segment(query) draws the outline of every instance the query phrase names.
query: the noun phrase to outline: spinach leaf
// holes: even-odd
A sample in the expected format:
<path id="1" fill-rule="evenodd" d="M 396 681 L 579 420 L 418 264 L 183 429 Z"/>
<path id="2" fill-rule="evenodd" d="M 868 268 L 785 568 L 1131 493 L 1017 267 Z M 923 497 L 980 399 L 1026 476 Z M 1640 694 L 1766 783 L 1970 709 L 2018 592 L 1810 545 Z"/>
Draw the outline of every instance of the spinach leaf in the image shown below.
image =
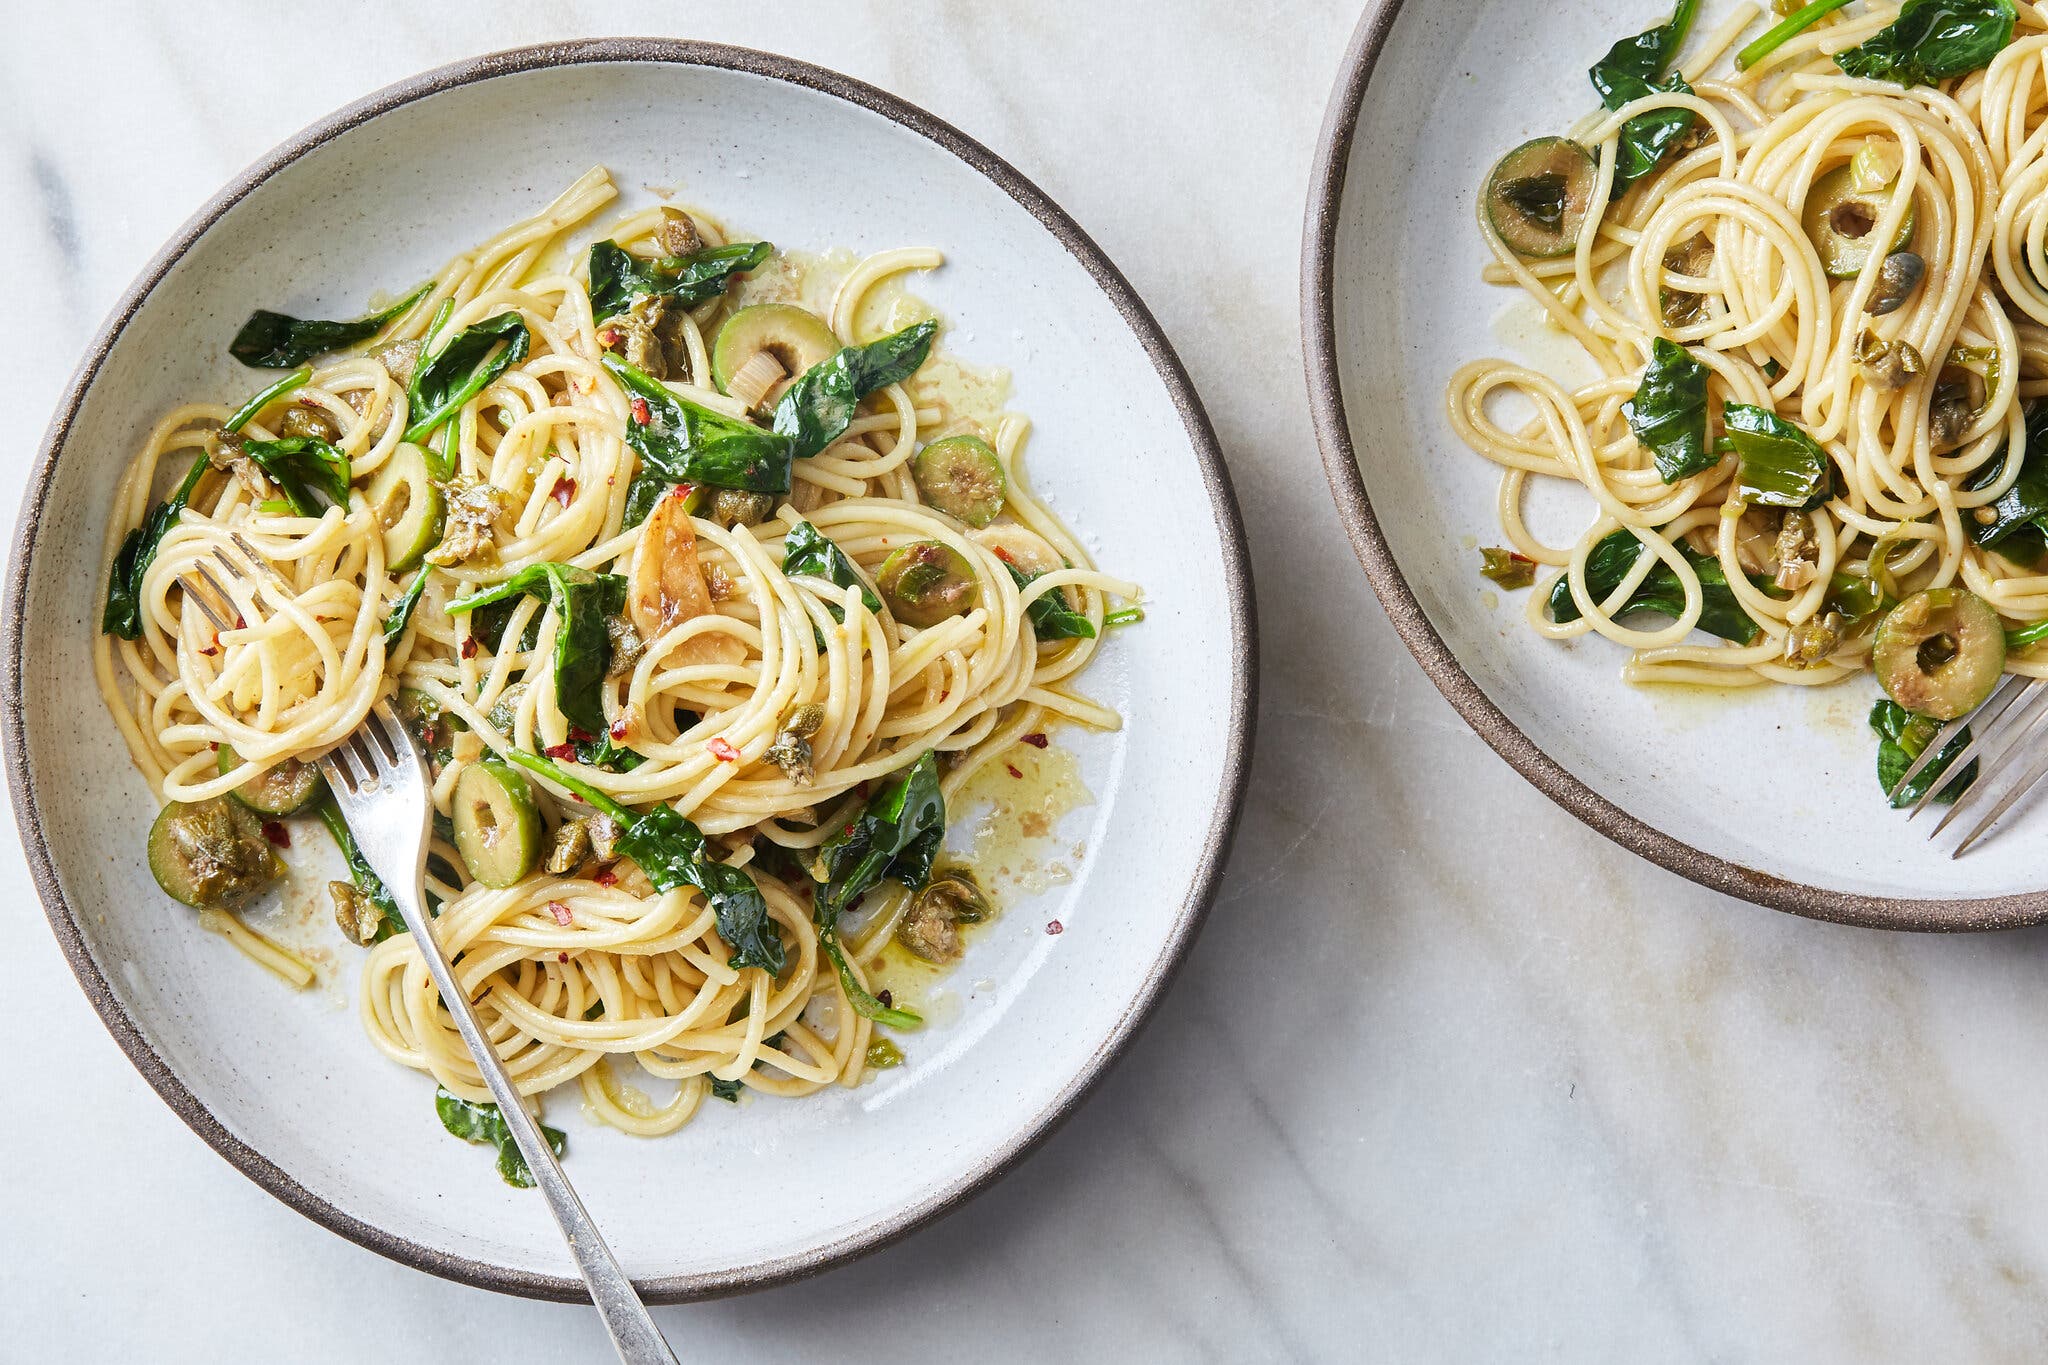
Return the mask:
<path id="1" fill-rule="evenodd" d="M 1702 607 L 1696 628 L 1742 645 L 1754 643 L 1760 628 L 1741 608 L 1728 585 L 1718 558 L 1698 554 L 1682 544 L 1680 550 L 1701 581 Z M 1604 537 L 1589 553 L 1586 564 L 1586 586 L 1594 602 L 1604 601 L 1620 584 L 1634 566 L 1639 553 L 1649 553 L 1625 527 Z M 1685 597 L 1676 573 L 1660 561 L 1616 614 L 1617 619 L 1637 612 L 1656 613 L 1675 619 L 1683 613 Z M 1571 592 L 1568 574 L 1559 574 L 1553 583 L 1547 607 L 1551 619 L 1560 623 L 1579 619 L 1582 614 Z"/>
<path id="2" fill-rule="evenodd" d="M 817 859 L 827 877 L 816 901 L 821 922 L 829 915 L 833 920 L 884 879 L 895 880 L 914 890 L 923 889 L 945 832 L 946 812 L 938 781 L 936 750 L 928 750 L 911 765 L 894 776 L 854 822 L 823 843 Z"/>
<path id="3" fill-rule="evenodd" d="M 670 296 L 687 308 L 723 293 L 734 275 L 758 268 L 772 255 L 772 245 L 766 242 L 735 243 L 682 256 L 649 261 L 628 253 L 616 243 L 608 240 L 592 244 L 589 256 L 590 299 L 594 316 L 601 319 L 626 310 L 642 295 Z"/>
<path id="4" fill-rule="evenodd" d="M 745 1084 L 740 1081 L 728 1081 L 713 1077 L 710 1080 L 710 1092 L 713 1097 L 730 1103 L 737 1104 Z"/>
<path id="5" fill-rule="evenodd" d="M 1870 727 L 1881 737 L 1876 761 L 1881 790 L 1889 793 L 1942 727 L 1942 722 L 1909 712 L 1887 699 L 1879 699 L 1868 716 Z M 1972 740 L 1967 726 L 1912 780 L 1890 797 L 1890 806 L 1895 809 L 1915 804 L 1928 789 L 1936 783 Z M 1932 797 L 1936 803 L 1952 803 L 1978 776 L 1978 764 L 1974 759 Z"/>
<path id="6" fill-rule="evenodd" d="M 422 360 L 414 374 L 408 393 L 409 424 L 402 439 L 419 444 L 508 368 L 524 359 L 531 346 L 531 333 L 518 311 L 506 311 L 458 331 L 432 358 Z"/>
<path id="7" fill-rule="evenodd" d="M 378 908 L 383 921 L 374 937 L 379 943 L 407 929 L 390 893 L 366 861 L 334 799 L 330 795 L 322 798 L 316 808 L 316 813 L 342 853 L 355 887 Z"/>
<path id="8" fill-rule="evenodd" d="M 1833 464 L 1825 450 L 1802 429 L 1775 416 L 1769 409 L 1728 402 L 1723 408 L 1726 445 L 1742 457 L 1736 488 L 1742 500 L 1753 505 L 1799 509 L 1812 508 L 1832 496 Z"/>
<path id="9" fill-rule="evenodd" d="M 197 457 L 171 498 L 153 505 L 140 526 L 131 530 L 123 540 L 111 567 L 101 624 L 102 632 L 133 640 L 141 636 L 142 581 L 162 539 L 177 522 L 210 464 L 204 455 Z"/>
<path id="10" fill-rule="evenodd" d="M 396 648 L 422 596 L 431 569 L 422 565 L 404 592 L 395 602 L 384 623 L 382 632 L 386 651 Z"/>
<path id="11" fill-rule="evenodd" d="M 518 1188 L 530 1188 L 536 1183 L 497 1104 L 474 1103 L 460 1099 L 445 1088 L 437 1086 L 435 1101 L 437 1114 L 448 1132 L 469 1142 L 493 1146 L 497 1151 L 497 1169 L 506 1183 Z M 559 1159 L 565 1152 L 565 1133 L 546 1124 L 536 1124 L 549 1147 Z"/>
<path id="12" fill-rule="evenodd" d="M 557 618 L 553 655 L 557 707 L 570 724 L 592 735 L 605 735 L 608 725 L 601 700 L 611 647 L 604 617 L 624 609 L 627 579 L 561 563 L 547 562 L 528 566 L 495 586 L 451 602 L 447 608 L 452 616 L 524 595 L 547 598 Z"/>
<path id="13" fill-rule="evenodd" d="M 1097 631 L 1085 615 L 1068 607 L 1064 593 L 1056 589 L 1040 596 L 1027 606 L 1027 614 L 1032 623 L 1036 638 L 1042 641 L 1076 638 L 1094 638 Z M 1018 588 L 1022 590 L 1041 575 L 1023 571 L 1014 564 L 1004 559 L 1004 565 Z"/>
<path id="14" fill-rule="evenodd" d="M 856 1012 L 873 1021 L 902 1029 L 923 1023 L 915 1012 L 886 1005 L 860 986 L 847 963 L 837 937 L 838 916 L 885 878 L 919 891 L 928 882 L 933 861 L 944 838 L 946 813 L 938 781 L 936 751 L 928 750 L 909 767 L 893 777 L 856 820 L 826 842 L 819 850 L 818 863 L 827 878 L 814 892 L 814 919 L 821 943 L 839 975 L 842 989 Z"/>
<path id="15" fill-rule="evenodd" d="M 1621 409 L 1639 443 L 1652 451 L 1661 477 L 1668 484 L 1713 467 L 1718 458 L 1707 447 L 1707 369 L 1684 348 L 1659 336 L 1653 341 L 1652 356 L 1632 400 Z"/>
<path id="16" fill-rule="evenodd" d="M 1974 516 L 1963 519 L 1975 543 L 1988 549 L 2011 539 L 2017 531 L 2034 533 L 2008 545 L 2002 553 L 2020 560 L 2038 560 L 2042 547 L 2041 534 L 2048 529 L 2048 403 L 2037 403 L 2027 410 L 2020 470 L 2012 486 L 1990 506 L 1996 519 L 1988 523 L 1977 522 Z M 1988 460 L 1964 485 L 1972 491 L 1987 486 L 2004 470 L 2003 450 L 2000 457 Z"/>
<path id="17" fill-rule="evenodd" d="M 1660 92 L 1692 93 L 1690 86 L 1676 73 L 1662 79 L 1673 64 L 1696 14 L 1697 0 L 1678 0 L 1671 21 L 1616 43 L 1588 73 L 1606 108 L 1614 111 L 1635 100 Z M 1630 185 L 1654 171 L 1661 160 L 1691 129 L 1696 115 L 1687 109 L 1658 109 L 1630 118 L 1620 130 L 1612 194 L 1618 198 Z"/>
<path id="18" fill-rule="evenodd" d="M 1985 67 L 2011 40 L 2017 12 L 2010 0 L 1906 0 L 1893 23 L 1856 47 L 1837 53 L 1833 60 L 1847 76 L 1893 81 L 1902 85 L 1931 84 Z"/>
<path id="19" fill-rule="evenodd" d="M 859 402 L 875 391 L 910 377 L 927 359 L 937 327 L 936 321 L 927 320 L 863 346 L 849 346 L 807 371 L 792 384 L 777 403 L 772 423 L 775 432 L 791 440 L 796 457 L 805 458 L 820 453 L 847 430 Z"/>
<path id="20" fill-rule="evenodd" d="M 231 355 L 246 366 L 269 368 L 295 368 L 314 357 L 346 348 L 375 335 L 391 322 L 406 314 L 433 286 L 430 280 L 390 307 L 352 321 L 303 320 L 268 310 L 253 311 L 228 347 Z"/>
<path id="21" fill-rule="evenodd" d="M 668 805 L 659 804 L 644 814 L 637 813 L 602 791 L 574 777 L 544 757 L 514 749 L 502 756 L 568 791 L 619 823 L 622 831 L 614 847 L 633 861 L 660 891 L 687 884 L 700 889 L 715 912 L 720 937 L 735 950 L 729 964 L 735 968 L 758 967 L 778 976 L 786 967 L 786 951 L 758 887 L 743 870 L 709 858 L 707 840 L 699 828 Z"/>
<path id="22" fill-rule="evenodd" d="M 641 523 L 670 485 L 690 484 L 768 493 L 787 492 L 794 449 L 789 439 L 693 403 L 617 355 L 607 352 L 601 360 L 633 402 L 633 412 L 626 425 L 627 441 L 639 457 L 639 468 L 629 488 L 624 521 L 628 527 Z"/>
<path id="23" fill-rule="evenodd" d="M 258 464 L 270 478 L 278 484 L 296 515 L 319 516 L 322 508 L 312 495 L 317 491 L 337 506 L 347 509 L 351 471 L 349 458 L 328 442 L 312 437 L 290 437 L 278 440 L 246 442 L 243 452 Z"/>
<path id="24" fill-rule="evenodd" d="M 782 570 L 785 575 L 802 575 L 822 578 L 842 588 L 858 586 L 863 604 L 872 612 L 879 614 L 882 609 L 881 601 L 860 576 L 846 553 L 807 520 L 800 520 L 785 538 Z M 836 605 L 826 604 L 834 619 L 843 619 L 843 613 Z"/>

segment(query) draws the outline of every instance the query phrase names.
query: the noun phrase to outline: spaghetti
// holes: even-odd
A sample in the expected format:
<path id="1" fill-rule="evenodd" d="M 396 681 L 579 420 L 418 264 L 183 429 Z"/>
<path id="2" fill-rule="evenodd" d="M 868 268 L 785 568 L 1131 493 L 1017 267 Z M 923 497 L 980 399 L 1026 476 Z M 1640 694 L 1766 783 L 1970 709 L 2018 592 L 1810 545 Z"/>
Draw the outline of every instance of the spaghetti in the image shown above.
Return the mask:
<path id="1" fill-rule="evenodd" d="M 1468 446 L 1503 467 L 1497 511 L 1512 553 L 1491 556 L 1497 578 L 1556 570 L 1526 604 L 1530 627 L 1554 640 L 1596 632 L 1632 651 L 1622 674 L 1630 682 L 1821 685 L 1871 669 L 1900 706 L 1943 719 L 1965 713 L 2003 670 L 2048 676 L 2048 659 L 2029 652 L 2048 613 L 2047 453 L 2027 406 L 2048 390 L 2048 15 L 1998 0 L 1962 3 L 1949 48 L 1925 38 L 1926 0 L 1849 15 L 1840 0 L 1800 8 L 1721 66 L 1759 11 L 1746 4 L 1684 54 L 1694 6 L 1686 0 L 1668 24 L 1618 46 L 1593 73 L 1610 106 L 1558 139 L 1512 152 L 1481 198 L 1479 228 L 1494 257 L 1485 278 L 1521 288 L 1600 371 L 1574 390 L 1529 367 L 1489 358 L 1459 368 L 1447 388 L 1450 424 Z M 1523 510 L 1536 480 L 1576 483 L 1593 500 L 1593 520 L 1569 543 L 1548 544 L 1529 529 Z"/>
<path id="2" fill-rule="evenodd" d="M 1120 717 L 1074 689 L 1100 642 L 1108 596 L 1136 600 L 1138 588 L 1105 575 L 1019 478 L 1028 424 L 1014 413 L 965 412 L 925 358 L 931 323 L 874 336 L 872 315 L 918 311 L 895 291 L 903 273 L 938 266 L 936 251 L 887 251 L 840 270 L 727 240 L 709 215 L 659 206 L 624 216 L 578 261 L 568 238 L 617 195 L 600 167 L 542 211 L 452 260 L 370 340 L 278 385 L 241 412 L 195 403 L 166 414 L 115 490 L 108 623 L 94 656 L 99 687 L 137 765 L 175 814 L 217 817 L 151 847 L 152 866 L 172 894 L 200 905 L 234 879 L 190 856 L 241 828 L 221 798 L 283 812 L 256 799 L 351 732 L 377 698 L 395 693 L 433 757 L 437 828 L 427 878 L 440 938 L 522 1095 L 578 1081 L 589 1112 L 626 1132 L 660 1134 L 684 1125 L 714 1086 L 793 1096 L 860 1080 L 876 1024 L 915 1020 L 868 995 L 860 963 L 927 899 L 893 895 L 839 944 L 838 910 L 867 888 L 838 880 L 835 839 L 872 819 L 877 796 L 930 778 L 946 797 L 1021 736 L 1058 721 L 1114 729 Z M 374 942 L 362 973 L 360 1017 L 375 1046 L 470 1103 L 489 1098 L 410 938 L 379 913 L 373 877 L 335 889 L 343 927 Z M 637 817 L 665 809 L 702 838 L 699 879 L 725 895 L 658 881 L 612 846 Z M 972 880 L 930 866 L 936 835 L 885 870 L 943 897 L 933 913 L 969 923 Z M 231 559 L 224 630 L 192 598 L 220 555 Z M 625 1057 L 677 1087 L 658 1104 L 606 1064 Z M 779 453 L 788 475 L 779 487 L 753 464 L 720 464 L 725 450 Z M 189 467 L 184 500 L 152 501 L 163 474 Z M 726 939 L 730 906 L 756 908 L 746 944 Z M 288 338 L 336 326 L 258 315 Z"/>

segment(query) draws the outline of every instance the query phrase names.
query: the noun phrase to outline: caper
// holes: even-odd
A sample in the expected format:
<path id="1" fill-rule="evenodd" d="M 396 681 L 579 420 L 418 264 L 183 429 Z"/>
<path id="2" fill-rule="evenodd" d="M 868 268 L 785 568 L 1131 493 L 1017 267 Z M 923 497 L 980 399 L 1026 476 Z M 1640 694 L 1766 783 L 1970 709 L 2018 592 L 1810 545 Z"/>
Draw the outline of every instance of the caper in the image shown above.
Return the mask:
<path id="1" fill-rule="evenodd" d="M 774 509 L 774 497 L 768 494 L 734 489 L 717 489 L 711 500 L 711 519 L 728 528 L 757 525 L 768 517 Z"/>
<path id="2" fill-rule="evenodd" d="M 1817 251 L 1826 274 L 1836 279 L 1853 278 L 1861 272 L 1876 244 L 1870 237 L 1896 192 L 1896 181 L 1875 189 L 1857 189 L 1856 167 L 1847 163 L 1818 178 L 1810 188 L 1802 214 L 1802 224 Z M 1910 203 L 1894 238 L 1885 249 L 1898 254 L 1911 242 L 1916 210 Z"/>
<path id="3" fill-rule="evenodd" d="M 924 501 L 976 529 L 987 525 L 1002 513 L 1007 481 L 999 459 L 989 443 L 974 435 L 956 435 L 931 442 L 917 453 L 911 464 L 912 477 Z"/>
<path id="4" fill-rule="evenodd" d="M 1944 371 L 1932 397 L 1929 416 L 1930 439 L 1937 453 L 1959 445 L 1963 433 L 1971 424 L 1982 401 L 1973 391 L 1973 387 L 1981 391 L 1982 378 L 1965 369 L 1953 368 Z"/>
<path id="5" fill-rule="evenodd" d="M 1886 315 L 1900 308 L 1918 288 L 1925 275 L 1925 261 L 1912 251 L 1895 251 L 1887 255 L 1880 268 L 1867 311 L 1874 316 Z"/>
<path id="6" fill-rule="evenodd" d="M 2004 632 L 1995 611 L 1984 601 L 1963 588 L 1925 589 L 1908 597 L 1886 615 L 1878 631 L 1872 657 L 1878 681 L 1895 703 L 1911 712 L 1944 721 L 1965 715 L 1988 697 L 2003 671 L 2006 653 Z"/>
<path id="7" fill-rule="evenodd" d="M 1785 638 L 1782 661 L 1786 666 L 1802 669 L 1817 667 L 1826 662 L 1839 646 L 1845 632 L 1845 619 L 1839 611 L 1829 611 L 1822 617 L 1813 618 L 1791 629 Z"/>
<path id="8" fill-rule="evenodd" d="M 287 438 L 311 438 L 330 443 L 340 439 L 339 427 L 324 411 L 295 404 L 287 409 L 280 420 L 279 429 L 281 436 Z"/>
<path id="9" fill-rule="evenodd" d="M 1714 257 L 1714 245 L 1704 234 L 1697 233 L 1673 248 L 1662 258 L 1665 271 L 1694 278 L 1704 278 L 1711 267 Z M 1683 327 L 1700 321 L 1705 314 L 1706 296 L 1701 293 L 1672 288 L 1660 289 L 1660 302 L 1663 319 L 1668 327 Z"/>
<path id="10" fill-rule="evenodd" d="M 964 951 L 957 925 L 981 922 L 989 917 L 989 905 L 970 875 L 962 869 L 934 875 L 925 888 L 919 892 L 899 920 L 895 932 L 898 941 L 920 958 L 943 965 L 958 960 Z"/>
<path id="11" fill-rule="evenodd" d="M 704 249 L 703 239 L 693 219 L 687 212 L 671 207 L 663 207 L 662 222 L 656 237 L 664 252 L 671 257 L 680 257 L 694 254 Z"/>
<path id="12" fill-rule="evenodd" d="M 1861 373 L 1873 384 L 1890 389 L 1902 388 L 1925 371 L 1925 362 L 1918 349 L 1902 339 L 1896 339 L 1888 343 L 1880 342 L 1868 331 L 1858 337 L 1854 357 Z"/>
<path id="13" fill-rule="evenodd" d="M 895 618 L 915 627 L 928 627 L 971 610 L 979 583 L 969 562 L 954 549 L 938 541 L 921 541 L 904 546 L 887 557 L 878 576 L 877 585 Z"/>

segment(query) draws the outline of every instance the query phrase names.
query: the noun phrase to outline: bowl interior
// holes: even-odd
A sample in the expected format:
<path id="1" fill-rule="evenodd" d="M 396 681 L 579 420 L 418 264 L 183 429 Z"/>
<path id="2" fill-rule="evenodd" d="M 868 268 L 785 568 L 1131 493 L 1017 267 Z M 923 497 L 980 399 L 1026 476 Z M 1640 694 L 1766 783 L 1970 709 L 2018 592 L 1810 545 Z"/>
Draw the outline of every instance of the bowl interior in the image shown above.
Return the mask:
<path id="1" fill-rule="evenodd" d="M 1540 311 L 1517 290 L 1485 284 L 1479 273 L 1490 258 L 1473 219 L 1479 185 L 1500 153 L 1532 137 L 1560 131 L 1598 102 L 1584 72 L 1616 40 L 1662 21 L 1669 7 L 1646 0 L 1596 0 L 1546 13 L 1538 24 L 1506 0 L 1464 6 L 1401 4 L 1365 89 L 1337 206 L 1332 275 L 1332 352 L 1354 454 L 1381 533 L 1417 603 L 1470 678 L 1531 742 L 1590 789 L 1660 832 L 1743 869 L 1851 895 L 1948 900 L 2032 893 L 2041 887 L 2048 819 L 2021 819 L 1959 861 L 1925 843 L 1926 816 L 1912 826 L 1885 805 L 1875 774 L 1876 742 L 1864 719 L 1881 692 L 1868 674 L 1826 688 L 1633 688 L 1619 679 L 1625 651 L 1596 635 L 1554 644 L 1527 629 L 1521 593 L 1500 593 L 1478 575 L 1478 546 L 1504 543 L 1495 514 L 1498 468 L 1465 448 L 1445 418 L 1444 386 L 1456 367 L 1479 356 L 1507 356 L 1577 383 L 1594 375 L 1571 341 L 1540 323 Z M 1593 516 L 1590 497 L 1561 484 L 1530 500 L 1532 526 L 1549 544 L 1567 543 Z M 1953 906 L 1857 911 L 1861 918 L 1948 921 Z M 1710 32 L 1734 7 L 1704 4 L 1694 33 Z"/>
<path id="2" fill-rule="evenodd" d="M 1012 406 L 1034 418 L 1026 475 L 1110 567 L 1147 586 L 1147 621 L 1113 638 L 1086 682 L 1130 718 L 1115 736 L 1063 731 L 1095 799 L 1058 827 L 1073 877 L 1034 898 L 1019 896 L 953 977 L 939 1023 L 903 1040 L 908 1063 L 867 1085 L 796 1101 L 714 1104 L 679 1135 L 647 1142 L 582 1122 L 573 1087 L 556 1093 L 546 1116 L 569 1131 L 571 1173 L 628 1271 L 673 1297 L 807 1268 L 908 1226 L 996 1171 L 1065 1107 L 1129 1032 L 1186 943 L 1220 861 L 1244 756 L 1248 664 L 1217 645 L 1227 625 L 1247 630 L 1228 493 L 1197 457 L 1198 409 L 1183 410 L 1141 338 L 1082 261 L 1002 187 L 938 144 L 867 107 L 754 71 L 653 60 L 511 68 L 411 100 L 340 131 L 271 175 L 216 219 L 148 293 L 99 366 L 32 502 L 20 679 L 24 821 L 37 821 L 71 918 L 112 999 L 204 1111 L 312 1196 L 367 1225 L 354 1233 L 395 1254 L 512 1288 L 558 1293 L 574 1270 L 538 1197 L 502 1186 L 485 1154 L 440 1131 L 429 1080 L 376 1054 L 354 1019 L 357 954 L 326 927 L 316 891 L 336 868 L 325 846 L 292 850 L 310 935 L 333 955 L 330 985 L 293 995 L 155 891 L 140 854 L 154 803 L 92 695 L 90 649 L 109 488 L 152 421 L 192 395 L 232 401 L 264 382 L 225 355 L 226 342 L 253 305 L 315 316 L 353 316 L 375 290 L 401 290 L 460 249 L 539 207 L 594 163 L 609 165 L 629 207 L 667 186 L 749 232 L 808 249 L 937 245 L 950 264 L 911 286 L 947 319 L 952 353 L 1013 372 Z M 1128 496 L 1140 468 L 1148 496 Z"/>

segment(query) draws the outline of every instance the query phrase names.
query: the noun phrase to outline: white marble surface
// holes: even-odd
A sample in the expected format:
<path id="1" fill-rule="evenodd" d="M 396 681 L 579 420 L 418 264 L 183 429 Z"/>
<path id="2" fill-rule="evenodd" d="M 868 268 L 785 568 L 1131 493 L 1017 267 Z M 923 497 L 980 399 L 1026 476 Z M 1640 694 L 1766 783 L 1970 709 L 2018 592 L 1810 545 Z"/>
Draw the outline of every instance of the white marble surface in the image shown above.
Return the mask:
<path id="1" fill-rule="evenodd" d="M 1233 466 L 1253 539 L 1266 644 L 1257 774 L 1225 891 L 1187 969 L 1143 1038 L 1093 1101 L 1023 1169 L 945 1222 L 858 1264 L 792 1288 L 659 1313 L 684 1359 L 881 1358 L 1687 1360 L 2039 1359 L 2048 1345 L 2048 1178 L 2032 1160 L 2047 1126 L 2048 935 L 1908 939 L 1807 923 L 1714 896 L 1627 856 L 1549 805 L 1466 731 L 1401 648 L 1351 559 L 1324 487 L 1303 398 L 1295 303 L 1299 210 L 1326 88 L 1357 12 L 1349 1 L 983 5 L 866 1 L 722 8 L 620 1 L 348 6 L 347 14 L 255 3 L 21 5 L 0 48 L 0 242 L 9 270 L 0 369 L 14 376 L 0 496 L 8 526 L 41 427 L 92 327 L 157 244 L 225 178 L 313 117 L 401 75 L 500 46 L 593 33 L 666 33 L 776 48 L 878 83 L 930 108 L 1007 156 L 1077 216 L 1148 298 L 1200 386 Z M 604 1339 L 588 1310 L 515 1301 L 437 1281 L 352 1247 L 271 1200 L 193 1137 L 130 1069 L 71 980 L 29 888 L 8 820 L 0 866 L 1 1007 L 14 1035 L 12 1109 L 0 1136 L 0 1357 L 25 1360 L 419 1360 L 506 1342 L 525 1360 L 602 1360 Z"/>

